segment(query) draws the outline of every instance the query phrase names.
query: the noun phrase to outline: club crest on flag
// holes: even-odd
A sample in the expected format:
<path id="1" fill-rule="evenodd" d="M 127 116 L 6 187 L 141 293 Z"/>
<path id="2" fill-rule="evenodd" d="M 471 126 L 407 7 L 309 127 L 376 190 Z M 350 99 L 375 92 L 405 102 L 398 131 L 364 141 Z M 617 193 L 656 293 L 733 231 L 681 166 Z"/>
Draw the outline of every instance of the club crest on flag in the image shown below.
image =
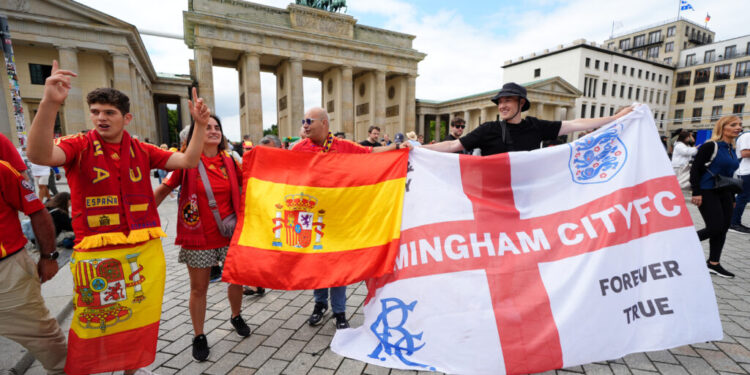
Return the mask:
<path id="1" fill-rule="evenodd" d="M 570 151 L 569 168 L 573 182 L 580 184 L 590 184 L 608 182 L 623 168 L 627 160 L 627 149 L 619 136 L 622 129 L 622 124 L 614 124 L 600 134 L 584 137 L 570 144 Z"/>
<path id="2" fill-rule="evenodd" d="M 127 287 L 133 287 L 132 303 L 141 303 L 145 298 L 141 285 L 146 279 L 140 274 L 144 266 L 137 264 L 138 253 L 126 257 L 130 270 L 130 274 L 126 275 L 120 261 L 112 258 L 84 260 L 74 263 L 74 283 L 78 292 L 77 307 L 85 307 L 84 312 L 78 316 L 78 323 L 82 328 L 99 329 L 103 332 L 109 327 L 129 319 L 132 315 L 132 309 L 119 303 L 128 300 Z"/>
<path id="3" fill-rule="evenodd" d="M 370 328 L 373 333 L 378 339 L 379 343 L 369 357 L 383 361 L 387 359 L 382 354 L 394 356 L 406 365 L 427 368 L 434 372 L 434 367 L 410 361 L 404 356 L 410 356 L 424 347 L 425 343 L 418 345 L 418 341 L 422 340 L 423 333 L 413 334 L 404 327 L 408 319 L 409 313 L 414 311 L 417 301 L 414 301 L 408 304 L 397 298 L 385 298 L 380 300 L 381 304 L 381 312 Z"/>
<path id="4" fill-rule="evenodd" d="M 196 194 L 192 194 L 188 200 L 185 204 L 181 209 L 181 213 L 184 221 L 187 225 L 192 226 L 196 226 L 199 222 L 200 218 L 198 210 L 197 198 Z"/>
<path id="5" fill-rule="evenodd" d="M 323 246 L 321 241 L 324 234 L 323 229 L 326 225 L 322 222 L 326 211 L 321 209 L 317 211 L 317 218 L 314 211 L 318 202 L 317 198 L 303 193 L 287 195 L 284 200 L 284 204 L 275 204 L 276 214 L 272 220 L 273 224 L 274 239 L 272 243 L 273 247 L 282 247 L 284 242 L 287 246 L 299 248 L 308 248 L 313 241 L 313 233 L 315 236 L 315 241 L 313 245 L 313 250 L 322 250 Z M 284 232 L 283 243 L 282 242 L 282 228 Z"/>

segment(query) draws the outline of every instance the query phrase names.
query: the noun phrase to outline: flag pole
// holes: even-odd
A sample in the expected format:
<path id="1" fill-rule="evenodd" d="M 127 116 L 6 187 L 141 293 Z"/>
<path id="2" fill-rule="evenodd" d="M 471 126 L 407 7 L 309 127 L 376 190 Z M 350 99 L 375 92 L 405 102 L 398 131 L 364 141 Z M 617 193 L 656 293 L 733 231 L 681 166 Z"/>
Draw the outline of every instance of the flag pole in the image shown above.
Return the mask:
<path id="1" fill-rule="evenodd" d="M 678 4 L 678 11 L 677 16 L 677 20 L 678 22 L 680 18 L 681 6 L 681 0 L 677 0 Z"/>
<path id="2" fill-rule="evenodd" d="M 610 38 L 611 39 L 613 38 L 614 32 L 615 21 L 613 19 L 611 31 Z"/>

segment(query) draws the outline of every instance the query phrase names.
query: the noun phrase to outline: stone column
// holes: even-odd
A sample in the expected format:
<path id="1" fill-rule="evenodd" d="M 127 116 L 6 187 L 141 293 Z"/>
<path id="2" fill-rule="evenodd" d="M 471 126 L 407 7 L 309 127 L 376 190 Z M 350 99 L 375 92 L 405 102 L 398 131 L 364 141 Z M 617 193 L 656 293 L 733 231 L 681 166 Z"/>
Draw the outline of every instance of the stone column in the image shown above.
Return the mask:
<path id="1" fill-rule="evenodd" d="M 565 106 L 564 109 L 565 109 L 564 120 L 571 120 L 575 118 L 575 106 Z"/>
<path id="2" fill-rule="evenodd" d="M 129 58 L 127 55 L 116 53 L 112 53 L 113 69 L 113 78 L 114 88 L 124 93 L 130 97 L 131 95 L 132 86 L 129 81 L 130 79 L 130 69 Z"/>
<path id="3" fill-rule="evenodd" d="M 194 48 L 196 77 L 198 82 L 198 95 L 203 98 L 205 103 L 208 105 L 212 112 L 215 112 L 215 105 L 213 85 L 213 78 L 212 67 L 213 65 L 212 52 L 210 48 L 199 46 L 195 46 Z"/>
<path id="4" fill-rule="evenodd" d="M 409 74 L 405 81 L 406 83 L 406 104 L 404 109 L 405 115 L 405 127 L 406 132 L 413 131 L 415 130 L 416 112 L 416 74 Z"/>
<path id="5" fill-rule="evenodd" d="M 129 95 L 131 108 L 131 112 L 135 113 L 140 106 L 141 106 L 138 93 L 138 85 L 137 72 L 136 67 L 131 65 L 129 68 L 130 72 L 130 93 Z M 139 126 L 141 119 L 134 119 L 128 126 L 128 132 L 132 134 L 138 134 Z"/>
<path id="6" fill-rule="evenodd" d="M 487 107 L 482 107 L 480 110 L 480 114 L 479 125 L 481 125 L 481 123 L 486 122 L 488 121 L 487 116 Z"/>
<path id="7" fill-rule="evenodd" d="M 451 133 L 450 132 L 450 126 L 453 121 L 455 117 L 455 116 L 454 112 L 450 112 L 449 115 L 448 124 L 447 122 L 446 127 L 448 130 L 447 134 Z"/>
<path id="8" fill-rule="evenodd" d="M 65 129 L 62 129 L 62 133 L 65 135 L 73 134 L 87 128 L 86 123 L 86 111 L 84 105 L 84 100 L 80 84 L 73 84 L 65 101 L 63 108 L 63 114 L 65 121 Z M 78 64 L 77 49 L 72 47 L 60 46 L 58 48 L 60 68 L 80 73 Z"/>
<path id="9" fill-rule="evenodd" d="M 180 96 L 180 113 L 181 119 L 182 125 L 181 123 L 182 128 L 190 127 L 191 122 L 191 116 L 190 111 L 188 105 L 188 97 L 184 96 Z"/>
<path id="10" fill-rule="evenodd" d="M 465 122 L 466 127 L 464 133 L 462 134 L 466 134 L 471 128 L 471 120 L 470 110 L 465 110 L 463 113 L 463 118 Z"/>
<path id="11" fill-rule="evenodd" d="M 541 119 L 545 117 L 543 115 L 544 111 L 544 103 L 537 103 L 536 106 L 536 110 L 535 117 L 539 118 Z"/>
<path id="12" fill-rule="evenodd" d="M 244 109 L 245 115 L 241 124 L 241 135 L 250 134 L 252 141 L 257 143 L 262 137 L 263 132 L 262 105 L 259 54 L 254 52 L 249 52 L 244 54 L 241 60 L 240 74 L 242 74 L 242 78 L 243 84 L 241 88 L 244 99 Z"/>
<path id="13" fill-rule="evenodd" d="M 417 131 L 418 135 L 425 135 L 425 115 L 423 114 L 419 114 L 418 121 L 418 127 Z"/>
<path id="14" fill-rule="evenodd" d="M 437 114 L 435 120 L 435 135 L 434 139 L 437 143 L 438 142 L 441 140 L 441 126 L 440 119 L 441 115 Z"/>
<path id="15" fill-rule="evenodd" d="M 342 130 L 346 135 L 348 139 L 354 139 L 354 107 L 352 67 L 350 66 L 342 66 L 341 69 L 342 74 L 341 77 L 341 96 L 340 101 L 341 103 L 342 113 L 337 116 L 341 122 Z"/>
<path id="16" fill-rule="evenodd" d="M 386 72 L 378 69 L 375 73 L 375 88 L 372 102 L 374 102 L 374 121 L 373 125 L 380 127 L 381 129 L 385 129 L 386 99 Z M 389 134 L 390 138 L 394 136 L 393 134 Z"/>
<path id="17" fill-rule="evenodd" d="M 293 57 L 290 61 L 290 85 L 291 89 L 290 95 L 291 103 L 289 115 L 291 119 L 292 129 L 299 129 L 294 127 L 299 127 L 304 116 L 305 109 L 304 107 L 303 84 L 303 76 L 302 61 Z"/>

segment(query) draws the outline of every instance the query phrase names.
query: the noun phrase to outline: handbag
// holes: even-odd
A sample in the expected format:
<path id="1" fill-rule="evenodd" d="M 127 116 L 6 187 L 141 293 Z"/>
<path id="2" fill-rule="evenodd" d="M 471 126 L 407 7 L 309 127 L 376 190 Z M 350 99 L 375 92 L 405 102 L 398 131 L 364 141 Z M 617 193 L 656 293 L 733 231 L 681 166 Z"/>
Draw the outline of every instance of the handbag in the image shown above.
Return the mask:
<path id="1" fill-rule="evenodd" d="M 738 178 L 724 176 L 715 174 L 708 169 L 707 168 L 707 172 L 713 176 L 714 180 L 714 187 L 707 190 L 724 190 L 729 192 L 733 194 L 738 194 L 743 192 L 743 180 Z M 712 156 L 708 163 L 706 163 L 706 167 L 710 166 L 716 156 L 718 149 L 718 145 L 715 141 L 715 147 Z"/>
<path id="2" fill-rule="evenodd" d="M 237 223 L 237 217 L 235 212 L 222 219 L 218 210 L 214 195 L 213 194 L 210 183 L 206 174 L 205 168 L 202 161 L 199 161 L 198 168 L 206 193 L 208 199 L 208 203 L 211 210 L 220 233 L 223 237 L 230 238 L 232 237 Z"/>

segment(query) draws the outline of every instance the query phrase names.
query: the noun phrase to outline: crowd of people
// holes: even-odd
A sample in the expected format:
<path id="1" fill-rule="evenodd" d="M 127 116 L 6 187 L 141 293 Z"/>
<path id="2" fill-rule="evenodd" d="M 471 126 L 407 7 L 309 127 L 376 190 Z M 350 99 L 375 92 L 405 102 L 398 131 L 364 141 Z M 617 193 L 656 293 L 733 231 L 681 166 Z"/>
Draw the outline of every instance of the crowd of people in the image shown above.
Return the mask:
<path id="1" fill-rule="evenodd" d="M 66 231 L 74 231 L 74 260 L 84 264 L 83 254 L 105 254 L 116 249 L 128 257 L 146 254 L 163 259 L 160 237 L 164 236 L 156 208 L 179 187 L 177 229 L 178 261 L 187 267 L 190 285 L 189 310 L 193 328 L 193 358 L 202 362 L 211 354 L 204 326 L 208 285 L 212 278 L 211 271 L 224 261 L 241 205 L 241 153 L 256 147 L 288 148 L 295 151 L 319 153 L 376 153 L 405 148 L 422 147 L 436 151 L 487 156 L 514 151 L 531 151 L 566 134 L 592 130 L 628 114 L 634 107 L 626 107 L 609 117 L 552 121 L 522 115 L 531 105 L 523 86 L 508 82 L 492 99 L 498 109 L 500 120 L 486 122 L 465 135 L 466 121 L 454 117 L 446 141 L 424 144 L 423 136 L 412 132 L 395 135 L 393 141 L 376 126 L 369 127 L 367 138 L 359 143 L 345 139 L 344 133 L 331 133 L 327 111 L 313 107 L 304 114 L 298 138 L 281 140 L 273 135 L 264 136 L 255 147 L 249 137 L 230 148 L 220 120 L 194 91 L 188 105 L 194 124 L 181 132 L 181 145 L 158 147 L 131 137 L 125 128 L 133 119 L 128 96 L 112 88 L 97 89 L 87 94 L 92 129 L 84 133 L 53 139 L 54 118 L 66 99 L 76 73 L 61 69 L 54 61 L 52 74 L 45 82 L 43 98 L 28 134 L 27 158 L 39 168 L 31 173 L 39 186 L 39 195 L 21 172 L 28 167 L 7 151 L 9 140 L 0 138 L 0 180 L 3 192 L 0 219 L 8 229 L 0 241 L 0 273 L 4 280 L 0 294 L 0 334 L 25 345 L 50 373 L 85 373 L 124 370 L 126 374 L 150 374 L 144 367 L 153 361 L 159 330 L 137 331 L 133 337 L 126 331 L 118 333 L 121 347 L 101 346 L 100 336 L 84 337 L 71 330 L 68 342 L 45 306 L 39 286 L 57 273 L 56 237 Z M 711 140 L 695 150 L 690 134 L 679 134 L 672 161 L 682 187 L 692 186 L 692 202 L 697 205 L 707 227 L 698 231 L 699 238 L 711 242 L 707 270 L 722 277 L 735 276 L 719 263 L 728 228 L 745 228 L 739 221 L 748 199 L 750 180 L 750 136 L 741 135 L 741 119 L 727 115 L 716 122 Z M 316 325 L 323 323 L 330 307 L 337 330 L 350 327 L 346 314 L 346 285 L 314 290 L 314 304 L 307 324 Z M 252 334 L 242 315 L 242 295 L 265 293 L 264 287 L 229 284 L 226 291 L 231 313 L 226 317 L 238 335 L 246 337 Z M 37 265 L 23 249 L 25 244 L 17 211 L 29 215 L 40 256 Z M 57 193 L 42 204 L 48 183 L 59 175 L 49 167 L 63 167 L 71 193 Z M 744 186 L 734 207 L 735 193 L 718 185 L 719 176 L 731 178 L 739 166 Z M 76 301 L 87 301 L 92 290 L 77 284 L 74 291 Z M 73 322 L 85 318 L 77 305 Z M 156 170 L 157 188 L 151 187 L 151 172 Z M 143 354 L 129 357 L 134 345 Z"/>

